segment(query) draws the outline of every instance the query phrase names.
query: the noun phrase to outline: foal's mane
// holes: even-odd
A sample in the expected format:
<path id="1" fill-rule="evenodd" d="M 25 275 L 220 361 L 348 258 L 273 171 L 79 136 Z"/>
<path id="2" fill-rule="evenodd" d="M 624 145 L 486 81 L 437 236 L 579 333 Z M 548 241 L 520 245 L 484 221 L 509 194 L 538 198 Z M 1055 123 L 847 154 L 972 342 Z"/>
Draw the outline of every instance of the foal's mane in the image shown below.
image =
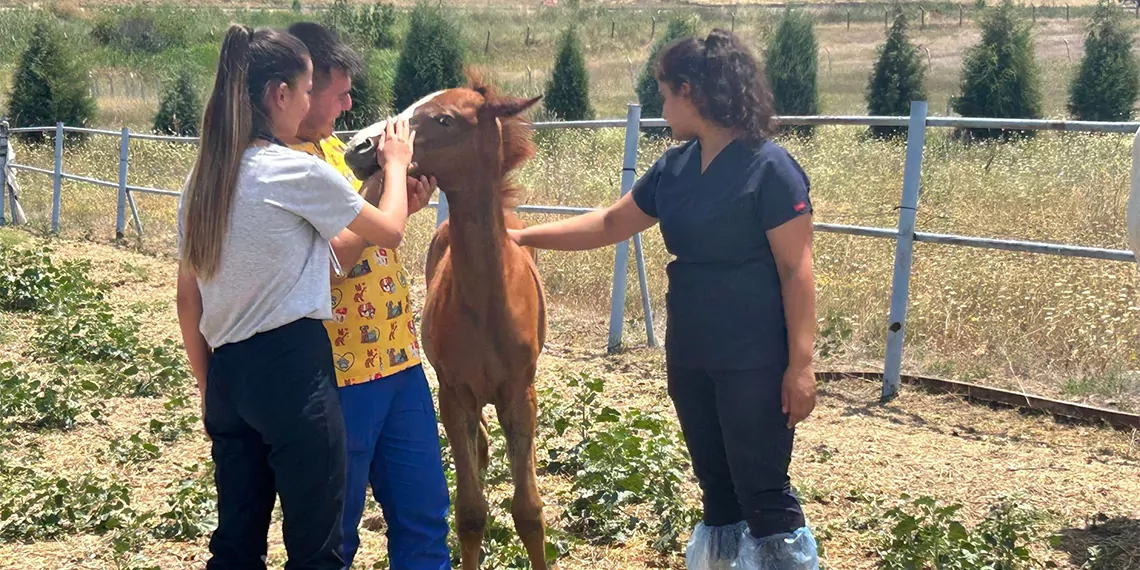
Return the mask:
<path id="1" fill-rule="evenodd" d="M 515 208 L 524 190 L 512 180 L 514 171 L 526 161 L 535 155 L 536 149 L 533 140 L 533 130 L 529 121 L 519 113 L 500 118 L 503 163 L 502 166 L 503 178 L 500 190 L 505 208 Z M 501 96 L 495 87 L 487 82 L 476 72 L 468 71 L 468 87 L 484 98 L 483 106 L 507 106 L 516 99 Z"/>

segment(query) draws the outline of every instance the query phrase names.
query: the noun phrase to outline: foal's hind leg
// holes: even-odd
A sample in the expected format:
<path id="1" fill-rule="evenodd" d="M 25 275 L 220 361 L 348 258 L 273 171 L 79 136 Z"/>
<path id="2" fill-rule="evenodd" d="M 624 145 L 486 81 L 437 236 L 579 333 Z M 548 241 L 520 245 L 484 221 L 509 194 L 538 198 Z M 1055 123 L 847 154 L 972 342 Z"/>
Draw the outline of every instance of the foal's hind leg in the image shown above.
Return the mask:
<path id="1" fill-rule="evenodd" d="M 542 511 L 543 505 L 537 486 L 535 467 L 535 438 L 537 407 L 536 394 L 532 385 L 528 384 L 526 390 L 504 404 L 498 406 L 498 416 L 506 436 L 515 492 L 512 502 L 512 514 L 516 530 L 528 553 L 532 568 L 542 570 L 547 568 L 545 560 L 545 528 Z"/>
<path id="2" fill-rule="evenodd" d="M 457 485 L 455 512 L 457 532 L 461 547 L 461 564 L 463 570 L 478 570 L 488 511 L 488 506 L 482 489 L 482 475 L 478 468 L 477 450 L 480 425 L 480 411 L 477 405 L 455 395 L 450 389 L 445 389 L 445 382 L 440 382 L 441 388 L 439 394 L 440 415 L 452 449 Z"/>
<path id="3" fill-rule="evenodd" d="M 480 473 L 485 472 L 489 466 L 489 440 L 488 421 L 485 415 L 480 412 L 480 422 L 477 441 L 478 445 L 478 462 Z"/>

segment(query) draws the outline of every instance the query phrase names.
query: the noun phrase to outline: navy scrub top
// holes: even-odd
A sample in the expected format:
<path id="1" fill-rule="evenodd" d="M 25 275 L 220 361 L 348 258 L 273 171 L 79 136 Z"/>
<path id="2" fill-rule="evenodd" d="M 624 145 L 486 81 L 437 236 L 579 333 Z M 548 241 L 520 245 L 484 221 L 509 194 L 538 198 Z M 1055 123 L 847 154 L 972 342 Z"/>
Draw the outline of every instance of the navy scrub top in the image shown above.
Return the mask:
<path id="1" fill-rule="evenodd" d="M 669 150 L 633 185 L 633 201 L 648 215 L 658 219 L 666 248 L 675 258 L 668 266 L 666 354 L 669 366 L 706 370 L 787 367 L 788 343 L 780 280 L 766 232 L 811 210 L 808 176 L 786 150 L 771 141 L 747 142 L 738 138 L 725 147 L 702 174 L 700 141 L 693 141 Z"/>

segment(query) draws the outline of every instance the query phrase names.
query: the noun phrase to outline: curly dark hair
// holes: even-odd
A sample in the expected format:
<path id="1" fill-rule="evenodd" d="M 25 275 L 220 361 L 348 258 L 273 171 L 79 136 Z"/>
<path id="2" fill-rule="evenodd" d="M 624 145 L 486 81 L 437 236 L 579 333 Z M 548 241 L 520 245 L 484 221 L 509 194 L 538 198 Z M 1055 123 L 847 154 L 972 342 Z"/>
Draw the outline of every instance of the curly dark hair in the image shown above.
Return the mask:
<path id="1" fill-rule="evenodd" d="M 663 49 L 654 66 L 654 77 L 677 93 L 686 82 L 690 85 L 689 97 L 703 118 L 725 127 L 742 129 L 745 137 L 757 141 L 770 137 L 775 128 L 773 95 L 763 70 L 751 52 L 734 33 L 721 29 L 714 29 L 704 40 L 691 36 L 678 39 Z"/>

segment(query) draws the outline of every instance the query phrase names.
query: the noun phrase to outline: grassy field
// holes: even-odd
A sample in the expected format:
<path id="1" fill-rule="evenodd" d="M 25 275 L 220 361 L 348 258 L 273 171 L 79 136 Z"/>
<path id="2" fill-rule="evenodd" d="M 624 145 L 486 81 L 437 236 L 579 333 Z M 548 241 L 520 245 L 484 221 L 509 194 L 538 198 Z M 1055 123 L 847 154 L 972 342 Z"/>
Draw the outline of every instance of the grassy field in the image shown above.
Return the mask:
<path id="1" fill-rule="evenodd" d="M 949 521 L 962 521 L 974 541 L 998 532 L 1016 533 L 1038 564 L 1053 568 L 1115 570 L 1137 568 L 1140 450 L 1133 434 L 1056 423 L 1048 419 L 969 405 L 956 399 L 908 390 L 889 406 L 876 404 L 878 386 L 855 379 L 822 384 L 820 404 L 812 418 L 798 429 L 792 478 L 824 551 L 826 569 L 878 569 L 884 556 L 921 550 L 893 544 L 899 512 L 917 516 L 923 509 L 903 501 L 904 495 L 932 498 L 939 508 L 957 504 L 963 509 L 951 517 L 930 516 L 920 528 L 945 532 Z M 65 378 L 50 364 L 64 352 L 62 344 L 48 351 L 30 340 L 49 334 L 52 316 L 0 310 L 0 362 L 18 362 L 24 373 L 64 392 L 60 399 L 74 402 L 74 425 L 30 424 L 9 416 L 15 387 L 0 363 L 1 416 L 0 511 L 17 513 L 0 517 L 0 568 L 141 569 L 200 569 L 207 553 L 205 536 L 190 537 L 210 525 L 209 449 L 195 417 L 198 403 L 185 377 L 149 395 L 105 395 L 76 388 L 87 378 L 114 392 L 119 375 L 86 362 Z M 662 353 L 637 347 L 611 358 L 603 350 L 606 325 L 597 312 L 557 298 L 552 306 L 550 341 L 540 361 L 540 486 L 562 569 L 684 568 L 682 545 L 688 527 L 679 529 L 680 542 L 657 550 L 651 545 L 662 533 L 649 506 L 663 503 L 678 518 L 699 504 L 684 455 L 677 452 L 677 429 L 665 393 Z M 140 344 L 158 344 L 177 336 L 171 287 L 175 267 L 170 260 L 86 240 L 34 238 L 22 230 L 2 229 L 0 251 L 50 246 L 55 264 L 87 259 L 84 276 L 110 285 L 106 298 L 121 322 L 130 316 L 138 320 Z M 520 549 L 503 502 L 510 495 L 501 433 L 492 429 L 493 466 L 488 476 L 493 522 L 487 568 L 513 567 Z M 385 568 L 383 527 L 376 504 L 369 504 L 359 562 L 361 568 Z M 577 476 L 564 475 L 555 465 L 573 458 L 573 445 L 586 440 L 622 444 L 584 462 Z M 622 487 L 639 473 L 668 473 L 679 469 L 674 489 Z M 285 560 L 278 526 L 271 531 L 269 559 L 272 568 Z M 648 501 L 611 506 L 603 499 L 617 490 Z M 1021 514 L 1003 518 L 990 512 L 1008 498 Z M 598 421 L 598 414 L 609 407 L 623 418 L 617 424 Z M 626 427 L 631 418 L 649 418 L 649 431 L 637 431 Z M 38 403 L 38 414 L 61 413 L 61 403 Z M 578 510 L 584 496 L 591 509 L 587 520 Z M 422 278 L 412 275 L 417 297 L 422 296 Z M 647 521 L 633 531 L 621 532 L 633 520 Z M 555 427 L 563 420 L 572 427 L 561 434 Z"/>

